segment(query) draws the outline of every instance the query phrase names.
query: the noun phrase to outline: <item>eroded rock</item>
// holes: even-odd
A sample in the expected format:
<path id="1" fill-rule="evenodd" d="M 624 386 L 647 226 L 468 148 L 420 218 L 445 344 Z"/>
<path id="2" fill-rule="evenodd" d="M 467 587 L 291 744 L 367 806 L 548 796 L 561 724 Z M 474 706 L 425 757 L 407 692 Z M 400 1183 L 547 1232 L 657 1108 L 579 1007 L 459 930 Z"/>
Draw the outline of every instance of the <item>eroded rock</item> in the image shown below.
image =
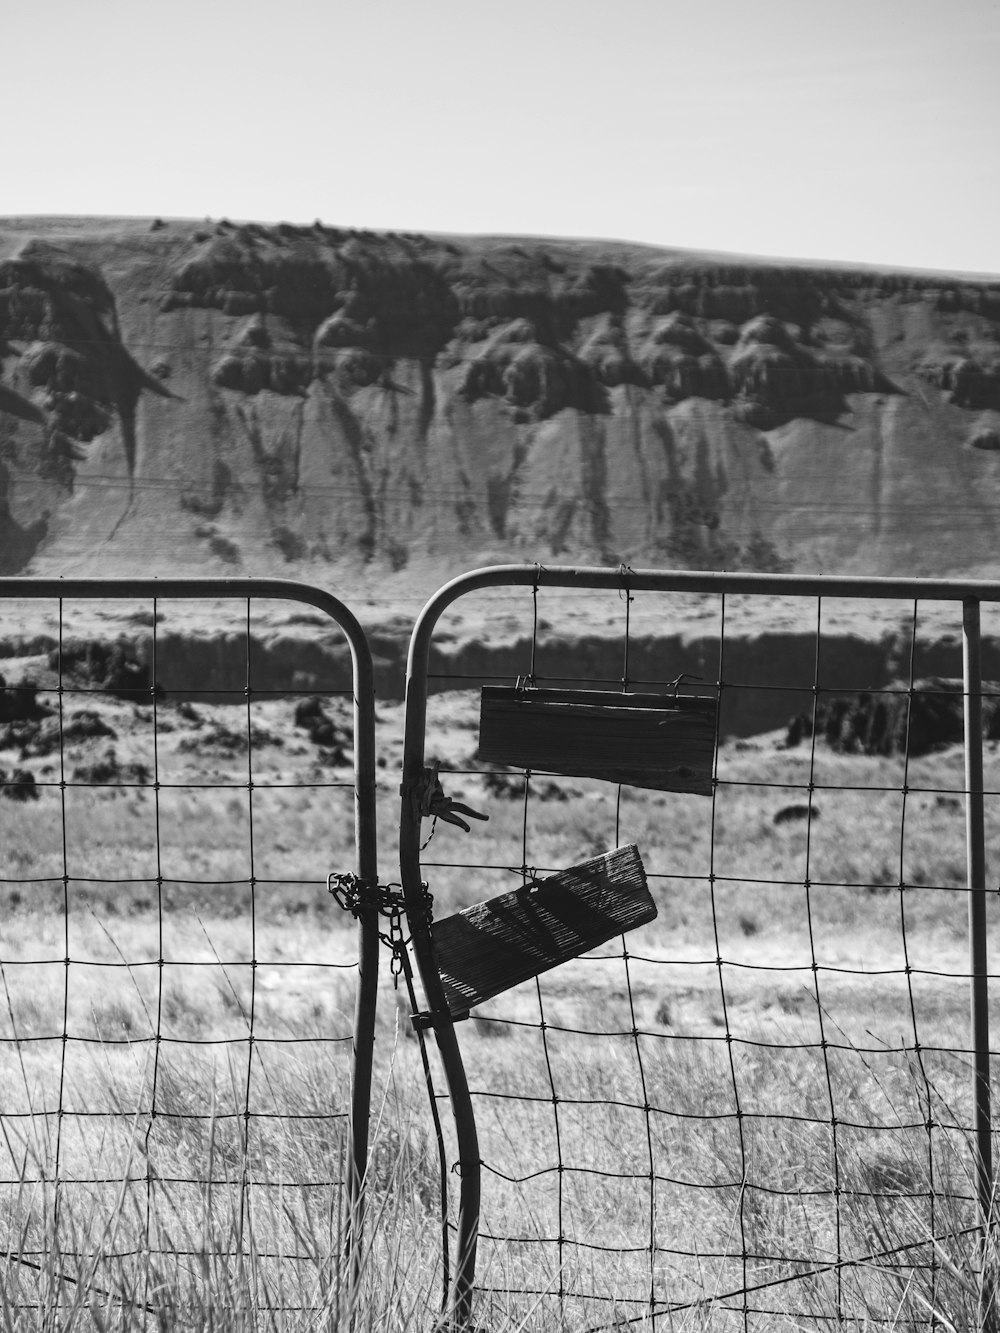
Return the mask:
<path id="1" fill-rule="evenodd" d="M 913 758 L 964 740 L 964 709 L 962 681 L 935 677 L 914 682 L 912 696 L 905 681 L 894 681 L 885 690 L 821 698 L 816 711 L 816 732 L 837 752 L 887 756 L 907 752 Z M 987 739 L 1000 738 L 1000 685 L 984 682 L 982 706 L 983 732 Z M 813 717 L 805 712 L 790 722 L 786 740 L 790 747 L 813 735 Z"/>

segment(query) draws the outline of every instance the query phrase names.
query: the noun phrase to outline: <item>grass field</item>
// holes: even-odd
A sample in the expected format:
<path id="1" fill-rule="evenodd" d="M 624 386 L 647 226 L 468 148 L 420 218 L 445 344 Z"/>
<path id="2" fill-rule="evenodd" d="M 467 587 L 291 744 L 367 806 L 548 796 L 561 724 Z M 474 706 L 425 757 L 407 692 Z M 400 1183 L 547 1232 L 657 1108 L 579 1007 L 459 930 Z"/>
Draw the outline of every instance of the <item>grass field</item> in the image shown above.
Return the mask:
<path id="1" fill-rule="evenodd" d="M 551 871 L 628 841 L 639 845 L 660 914 L 655 924 L 491 1001 L 460 1029 L 485 1161 L 478 1321 L 489 1330 L 621 1327 L 803 1327 L 850 1319 L 872 1326 L 974 1327 L 979 1296 L 974 1240 L 964 1233 L 973 1223 L 962 753 L 951 749 L 913 761 L 835 754 L 822 745 L 786 749 L 776 735 L 722 746 L 715 800 L 550 777 L 491 784 L 475 767 L 477 699 L 453 694 L 432 699 L 431 726 L 448 793 L 491 815 L 469 835 L 439 824 L 423 861 L 437 916 L 518 885 L 521 867 Z M 325 890 L 326 873 L 353 867 L 353 796 L 348 756 L 314 744 L 294 725 L 289 701 L 269 702 L 246 707 L 146 708 L 90 696 L 85 705 L 112 731 L 24 761 L 41 784 L 37 800 L 3 803 L 0 900 L 0 1123 L 4 1136 L 0 1215 L 6 1261 L 0 1306 L 6 1328 L 341 1328 L 353 1299 L 359 1328 L 428 1328 L 440 1291 L 439 1168 L 416 1042 L 384 965 L 376 1053 L 376 1102 L 369 1184 L 371 1248 L 359 1292 L 349 1294 L 341 1256 L 355 955 L 354 931 Z M 400 709 L 380 708 L 380 856 L 383 879 L 395 873 Z M 1000 790 L 1000 752 L 989 746 L 986 787 Z M 648 1319 L 650 1301 L 681 1306 L 670 1318 Z M 1000 850 L 1000 824 L 988 825 L 988 864 Z M 997 940 L 998 901 L 988 899 L 990 944 Z"/>

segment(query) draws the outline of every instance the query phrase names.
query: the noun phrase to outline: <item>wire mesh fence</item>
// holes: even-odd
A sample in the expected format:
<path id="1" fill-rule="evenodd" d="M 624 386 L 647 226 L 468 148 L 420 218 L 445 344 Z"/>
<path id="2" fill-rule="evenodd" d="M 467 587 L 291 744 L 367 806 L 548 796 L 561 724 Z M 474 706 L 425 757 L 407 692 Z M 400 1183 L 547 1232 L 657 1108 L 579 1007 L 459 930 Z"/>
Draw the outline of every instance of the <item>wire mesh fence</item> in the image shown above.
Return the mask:
<path id="1" fill-rule="evenodd" d="M 678 576 L 517 568 L 462 579 L 431 602 L 412 640 L 407 722 L 409 776 L 431 764 L 448 794 L 491 816 L 468 833 L 420 819 L 403 839 L 403 877 L 428 883 L 436 917 L 540 879 L 615 846 L 637 844 L 659 912 L 657 921 L 484 1003 L 455 1029 L 462 1050 L 456 1090 L 452 1053 L 441 1047 L 457 1113 L 457 1248 L 478 1242 L 477 1323 L 505 1316 L 576 1330 L 712 1319 L 713 1328 L 814 1324 L 978 1326 L 989 1301 L 994 1250 L 981 1212 L 990 1204 L 988 1097 L 989 1038 L 985 1011 L 986 945 L 997 938 L 998 896 L 982 875 L 1000 850 L 1000 776 L 996 591 L 980 586 L 972 602 L 975 680 L 963 690 L 963 642 L 972 632 L 960 585 L 827 586 L 778 579 Z M 708 796 L 486 762 L 479 753 L 480 686 L 697 695 L 714 701 L 719 739 Z M 963 739 L 970 694 L 980 712 L 984 801 L 979 803 Z M 488 660 L 474 648 L 486 625 L 498 641 Z M 985 810 L 977 880 L 974 823 L 975 809 Z M 979 969 L 978 995 L 970 1025 L 970 976 Z M 461 1120 L 466 1079 L 474 1128 Z"/>
<path id="2" fill-rule="evenodd" d="M 1000 845 L 1000 628 L 990 586 L 794 584 L 784 579 L 530 570 L 473 577 L 442 593 L 415 629 L 405 726 L 400 865 L 413 942 L 426 984 L 426 920 L 535 882 L 618 846 L 636 844 L 659 912 L 656 921 L 491 999 L 453 1029 L 431 993 L 417 1027 L 435 1030 L 456 1119 L 442 1117 L 454 1196 L 446 1214 L 462 1286 L 479 1243 L 475 1320 L 499 1327 L 638 1328 L 680 1319 L 746 1328 L 788 1323 L 981 1324 L 991 1285 L 987 985 L 999 903 L 986 878 Z M 436 1303 L 435 1217 L 440 1182 L 432 1131 L 420 1121 L 421 1057 L 384 1004 L 373 1149 L 366 1157 L 374 1029 L 376 926 L 363 923 L 361 945 L 326 891 L 329 871 L 355 869 L 360 888 L 377 885 L 372 677 L 359 684 L 360 629 L 326 594 L 234 580 L 213 592 L 187 584 L 36 584 L 0 583 L 6 657 L 0 689 L 0 1125 L 4 1138 L 0 1199 L 6 1308 L 62 1319 L 97 1298 L 129 1320 L 196 1322 L 223 1308 L 335 1323 L 353 1272 L 343 1258 L 366 1170 L 379 1283 Z M 702 699 L 718 735 L 708 778 L 660 784 L 592 777 L 578 743 L 565 771 L 486 761 L 479 752 L 482 685 L 601 693 L 608 698 Z M 489 813 L 464 833 L 444 814 Z M 384 794 L 396 793 L 386 736 Z"/>
<path id="3" fill-rule="evenodd" d="M 364 1163 L 372 1014 L 357 1016 L 359 942 L 326 893 L 326 874 L 334 864 L 374 875 L 372 702 L 360 631 L 330 596 L 257 584 L 33 585 L 11 580 L 0 589 L 6 652 L 0 701 L 0 1127 L 3 1134 L 0 1203 L 5 1311 L 61 1323 L 94 1304 L 138 1327 L 146 1315 L 192 1327 L 222 1310 L 331 1311 L 348 1283 L 343 1257 L 351 1225 L 354 1148 Z M 367 1032 L 368 1072 L 352 1067 L 358 1022 Z M 364 1109 L 352 1142 L 352 1095 Z"/>

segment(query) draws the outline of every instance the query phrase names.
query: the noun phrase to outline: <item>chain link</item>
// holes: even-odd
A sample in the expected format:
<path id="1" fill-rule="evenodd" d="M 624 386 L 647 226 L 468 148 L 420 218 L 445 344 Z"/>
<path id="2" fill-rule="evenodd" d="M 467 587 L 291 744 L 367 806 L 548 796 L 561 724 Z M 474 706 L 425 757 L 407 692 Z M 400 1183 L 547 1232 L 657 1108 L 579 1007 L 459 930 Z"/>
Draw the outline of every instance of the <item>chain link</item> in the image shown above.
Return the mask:
<path id="1" fill-rule="evenodd" d="M 331 872 L 327 878 L 327 888 L 340 907 L 358 918 L 366 907 L 374 907 L 380 917 L 386 918 L 388 929 L 379 932 L 379 939 L 391 952 L 390 972 L 395 990 L 405 965 L 406 949 L 410 941 L 403 928 L 403 921 L 406 914 L 406 899 L 401 885 L 397 883 L 381 885 L 350 872 Z M 422 901 L 427 928 L 431 927 L 433 898 L 426 883 L 421 882 Z"/>

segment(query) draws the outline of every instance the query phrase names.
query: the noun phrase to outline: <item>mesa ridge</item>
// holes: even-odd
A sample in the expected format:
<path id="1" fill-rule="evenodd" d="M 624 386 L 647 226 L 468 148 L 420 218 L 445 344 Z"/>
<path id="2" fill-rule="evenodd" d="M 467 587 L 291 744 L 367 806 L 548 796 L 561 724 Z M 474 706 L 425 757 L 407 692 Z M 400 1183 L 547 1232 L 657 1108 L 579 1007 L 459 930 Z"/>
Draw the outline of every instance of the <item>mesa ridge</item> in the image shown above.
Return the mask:
<path id="1" fill-rule="evenodd" d="M 614 242 L 442 237 L 288 225 L 13 218 L 0 226 L 0 461 L 4 503 L 0 566 L 8 574 L 156 572 L 286 574 L 344 587 L 376 586 L 389 572 L 429 593 L 443 576 L 496 559 L 877 574 L 993 574 L 995 513 L 1000 491 L 1000 279 L 707 256 Z"/>

